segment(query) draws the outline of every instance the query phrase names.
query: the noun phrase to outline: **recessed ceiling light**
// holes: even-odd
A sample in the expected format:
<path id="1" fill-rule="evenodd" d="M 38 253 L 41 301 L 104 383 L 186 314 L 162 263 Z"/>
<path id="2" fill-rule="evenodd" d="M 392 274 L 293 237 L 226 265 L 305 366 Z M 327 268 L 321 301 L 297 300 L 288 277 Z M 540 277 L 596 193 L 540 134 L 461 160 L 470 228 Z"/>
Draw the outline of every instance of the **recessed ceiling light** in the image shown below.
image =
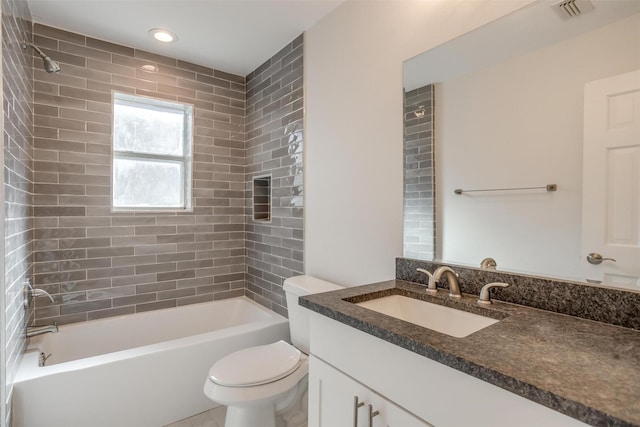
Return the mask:
<path id="1" fill-rule="evenodd" d="M 169 43 L 173 42 L 177 40 L 177 36 L 173 33 L 165 29 L 156 28 L 149 30 L 148 34 L 152 37 L 157 40 L 165 43 Z"/>

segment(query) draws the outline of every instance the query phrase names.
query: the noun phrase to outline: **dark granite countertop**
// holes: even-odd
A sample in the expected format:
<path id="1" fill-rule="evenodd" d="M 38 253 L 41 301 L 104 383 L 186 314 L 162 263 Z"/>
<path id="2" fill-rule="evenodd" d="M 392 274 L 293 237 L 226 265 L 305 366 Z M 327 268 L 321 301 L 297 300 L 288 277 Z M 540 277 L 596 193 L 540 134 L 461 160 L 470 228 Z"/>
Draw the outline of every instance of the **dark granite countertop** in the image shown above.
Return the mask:
<path id="1" fill-rule="evenodd" d="M 390 281 L 301 297 L 300 305 L 340 322 L 495 385 L 594 426 L 640 426 L 640 331 L 508 303 L 496 302 L 486 308 L 477 304 L 477 296 L 465 295 L 458 301 L 449 298 L 446 290 L 440 290 L 433 296 L 425 294 L 425 286 L 400 280 Z M 456 338 L 369 310 L 352 303 L 394 294 L 399 294 L 453 307 L 502 320 L 495 324 L 463 338 Z"/>

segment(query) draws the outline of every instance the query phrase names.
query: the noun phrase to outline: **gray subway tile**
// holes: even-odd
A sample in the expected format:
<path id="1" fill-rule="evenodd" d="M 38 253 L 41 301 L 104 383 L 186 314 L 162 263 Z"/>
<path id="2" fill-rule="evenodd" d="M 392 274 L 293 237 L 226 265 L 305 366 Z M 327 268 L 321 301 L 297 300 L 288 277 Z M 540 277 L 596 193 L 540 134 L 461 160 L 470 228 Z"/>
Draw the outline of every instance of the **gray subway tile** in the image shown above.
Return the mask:
<path id="1" fill-rule="evenodd" d="M 142 304 L 136 304 L 136 312 L 138 313 L 148 311 L 161 309 L 168 308 L 173 308 L 177 306 L 177 301 L 174 299 L 167 300 L 158 302 Z"/>
<path id="2" fill-rule="evenodd" d="M 100 310 L 91 311 L 87 312 L 87 320 L 95 320 L 124 315 L 131 314 L 135 313 L 135 306 L 129 306 L 125 307 L 112 308 Z"/>
<path id="3" fill-rule="evenodd" d="M 132 296 L 120 297 L 112 299 L 113 307 L 116 307 L 132 305 L 154 301 L 156 300 L 156 293 L 149 293 L 147 294 L 140 294 Z"/>
<path id="4" fill-rule="evenodd" d="M 156 255 L 143 255 L 139 256 L 122 256 L 110 258 L 112 259 L 112 263 L 114 267 L 123 266 L 136 266 L 142 264 L 152 264 L 156 262 Z"/>
<path id="5" fill-rule="evenodd" d="M 127 47 L 120 45 L 89 37 L 86 37 L 86 46 L 97 49 L 116 54 L 128 56 L 133 56 L 134 52 L 134 48 Z"/>
<path id="6" fill-rule="evenodd" d="M 253 72 L 248 79 L 193 64 L 38 25 L 42 40 L 66 62 L 64 79 L 56 80 L 42 72 L 37 72 L 39 80 L 34 87 L 34 102 L 37 115 L 35 169 L 40 174 L 37 182 L 38 202 L 52 205 L 36 205 L 32 212 L 43 227 L 36 234 L 34 259 L 39 263 L 40 280 L 57 279 L 60 267 L 87 275 L 46 286 L 56 286 L 71 298 L 81 297 L 114 303 L 108 307 L 77 306 L 62 313 L 53 311 L 40 314 L 65 321 L 79 321 L 153 309 L 245 295 L 246 268 L 250 265 L 262 286 L 271 286 L 263 277 L 282 282 L 280 275 L 291 274 L 302 265 L 302 209 L 290 208 L 301 194 L 294 194 L 292 174 L 301 174 L 287 153 L 298 150 L 299 141 L 288 139 L 292 132 L 302 133 L 302 61 L 301 36 Z M 162 98 L 182 100 L 194 104 L 196 123 L 194 146 L 194 210 L 180 214 L 136 213 L 112 213 L 110 207 L 111 93 L 113 89 Z M 251 228 L 254 242 L 245 240 L 246 184 L 253 171 L 266 172 L 255 167 L 272 168 L 274 190 L 280 183 L 293 189 L 274 198 L 274 212 L 285 216 L 274 217 L 270 227 Z M 252 297 L 260 302 L 281 311 L 284 303 L 281 290 L 267 287 Z M 151 76 L 136 70 L 149 60 L 159 65 L 159 72 Z M 245 140 L 246 114 L 252 114 L 251 131 L 256 137 Z M 250 163 L 265 150 L 271 154 L 258 165 Z M 275 270 L 269 262 L 288 267 Z M 245 90 L 256 94 L 247 100 Z M 75 314 L 67 311 L 87 309 Z M 276 103 L 268 98 L 278 95 Z"/>
<path id="7" fill-rule="evenodd" d="M 59 46 L 58 51 L 73 54 L 79 56 L 83 58 L 92 58 L 101 60 L 106 61 L 111 61 L 111 53 L 102 50 L 98 50 L 88 47 L 63 41 L 59 41 Z"/>
<path id="8" fill-rule="evenodd" d="M 45 36 L 53 40 L 61 40 L 81 45 L 85 44 L 86 37 L 82 35 L 66 31 L 56 28 L 37 23 L 35 23 L 33 29 L 35 35 L 41 36 Z"/>
<path id="9" fill-rule="evenodd" d="M 195 270 L 191 269 L 191 270 L 174 271 L 162 273 L 158 273 L 157 278 L 158 281 L 165 281 L 182 279 L 191 278 L 195 277 Z"/>
<path id="10" fill-rule="evenodd" d="M 211 294 L 206 294 L 204 295 L 189 296 L 187 297 L 177 298 L 177 306 L 181 306 L 199 303 L 209 302 L 213 301 L 213 295 Z"/>
<path id="11" fill-rule="evenodd" d="M 184 288 L 180 289 L 173 290 L 158 292 L 157 295 L 158 300 L 164 300 L 182 298 L 191 296 L 195 296 L 195 290 L 192 288 Z"/>
<path id="12" fill-rule="evenodd" d="M 150 274 L 140 274 L 132 276 L 114 277 L 111 281 L 113 287 L 120 286 L 126 286 L 134 284 L 136 285 L 148 283 L 152 283 L 156 282 L 156 273 Z"/>
<path id="13" fill-rule="evenodd" d="M 176 286 L 176 281 L 169 281 L 165 282 L 155 282 L 146 284 L 136 285 L 136 293 L 139 294 L 149 293 L 163 291 L 172 290 L 176 289 L 177 285 Z"/>
<path id="14" fill-rule="evenodd" d="M 135 286 L 127 286 L 112 288 L 106 288 L 95 290 L 91 290 L 86 292 L 87 301 L 98 300 L 102 300 L 115 298 L 127 296 L 135 295 L 136 291 Z"/>
<path id="15" fill-rule="evenodd" d="M 108 277 L 112 279 L 119 276 L 130 276 L 134 274 L 134 267 L 130 266 L 124 267 L 115 267 L 107 268 L 93 269 L 87 270 L 87 278 L 90 279 L 104 278 Z"/>
<path id="16" fill-rule="evenodd" d="M 111 300 L 101 300 L 97 301 L 87 302 L 81 303 L 77 303 L 66 305 L 61 305 L 60 310 L 61 315 L 75 314 L 75 313 L 92 311 L 97 310 L 109 308 L 111 307 Z"/>
<path id="17" fill-rule="evenodd" d="M 136 265 L 135 270 L 136 274 L 160 273 L 165 272 L 172 272 L 176 270 L 176 264 L 172 262 L 168 262 L 164 263 L 159 263 Z"/>

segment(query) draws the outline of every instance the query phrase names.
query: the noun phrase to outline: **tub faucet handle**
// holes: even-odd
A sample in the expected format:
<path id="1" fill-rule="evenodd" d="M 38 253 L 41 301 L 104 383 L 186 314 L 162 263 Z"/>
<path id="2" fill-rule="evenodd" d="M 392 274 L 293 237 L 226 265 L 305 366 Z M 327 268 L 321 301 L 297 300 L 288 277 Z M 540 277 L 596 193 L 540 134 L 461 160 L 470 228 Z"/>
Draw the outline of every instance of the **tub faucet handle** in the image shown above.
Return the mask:
<path id="1" fill-rule="evenodd" d="M 24 309 L 30 309 L 32 299 L 39 296 L 44 296 L 48 297 L 51 302 L 54 303 L 54 298 L 47 291 L 38 288 L 34 288 L 31 283 L 31 279 L 29 278 L 25 280 L 23 292 Z"/>
<path id="2" fill-rule="evenodd" d="M 31 296 L 33 297 L 44 296 L 48 297 L 52 303 L 54 302 L 54 298 L 46 291 L 42 289 L 36 288 L 34 288 L 31 292 Z"/>

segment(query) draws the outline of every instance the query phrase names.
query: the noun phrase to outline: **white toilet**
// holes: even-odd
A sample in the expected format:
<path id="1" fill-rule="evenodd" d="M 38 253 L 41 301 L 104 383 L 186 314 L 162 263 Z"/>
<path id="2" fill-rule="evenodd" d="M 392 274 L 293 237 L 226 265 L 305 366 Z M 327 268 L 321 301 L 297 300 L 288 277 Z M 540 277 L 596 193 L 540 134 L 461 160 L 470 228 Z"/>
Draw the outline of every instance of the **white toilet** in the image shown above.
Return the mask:
<path id="1" fill-rule="evenodd" d="M 217 361 L 211 368 L 204 387 L 205 395 L 212 400 L 227 406 L 225 427 L 276 427 L 276 413 L 286 413 L 283 419 L 287 427 L 306 425 L 307 404 L 306 400 L 309 344 L 309 322 L 308 311 L 298 305 L 298 297 L 343 288 L 338 285 L 308 276 L 297 276 L 285 280 L 284 289 L 286 296 L 292 345 L 282 341 L 267 345 L 247 348 L 230 354 Z"/>

